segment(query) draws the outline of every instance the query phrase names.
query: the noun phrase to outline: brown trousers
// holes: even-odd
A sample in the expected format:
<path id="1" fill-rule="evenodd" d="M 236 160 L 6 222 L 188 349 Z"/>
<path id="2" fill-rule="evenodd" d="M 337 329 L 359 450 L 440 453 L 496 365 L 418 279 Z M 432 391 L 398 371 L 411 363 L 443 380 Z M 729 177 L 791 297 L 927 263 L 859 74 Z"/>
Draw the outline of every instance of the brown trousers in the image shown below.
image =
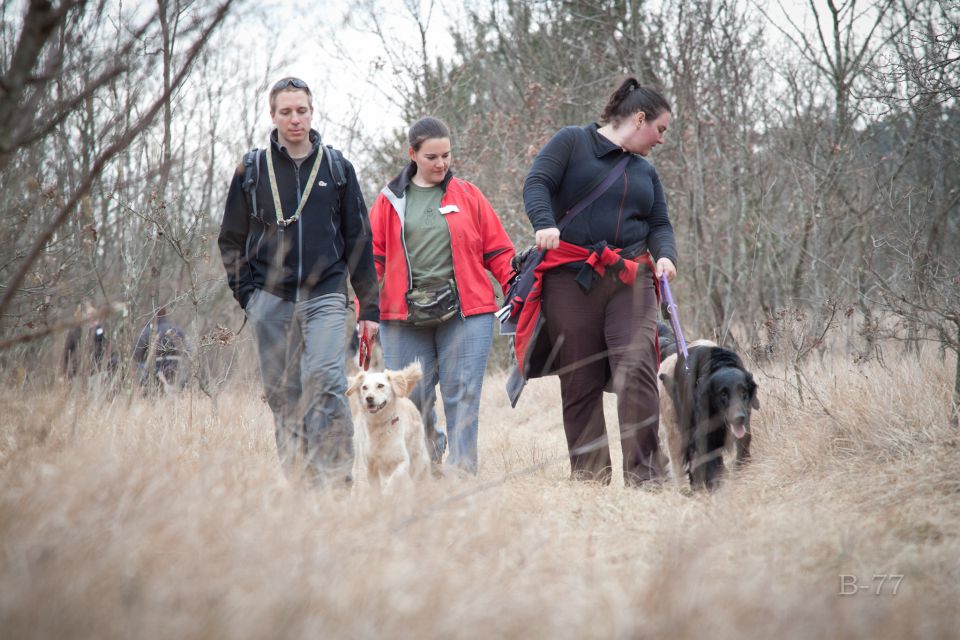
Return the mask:
<path id="1" fill-rule="evenodd" d="M 610 483 L 612 466 L 603 411 L 603 391 L 612 374 L 612 388 L 617 397 L 625 484 L 629 487 L 662 475 L 658 457 L 658 436 L 659 406 L 656 380 L 658 361 L 656 339 L 657 300 L 652 277 L 648 269 L 641 267 L 633 287 L 627 286 L 609 274 L 595 282 L 587 293 L 575 281 L 575 272 L 562 268 L 551 269 L 544 277 L 542 311 L 545 315 L 547 332 L 556 352 L 554 367 L 560 377 L 563 418 L 573 477 Z"/>

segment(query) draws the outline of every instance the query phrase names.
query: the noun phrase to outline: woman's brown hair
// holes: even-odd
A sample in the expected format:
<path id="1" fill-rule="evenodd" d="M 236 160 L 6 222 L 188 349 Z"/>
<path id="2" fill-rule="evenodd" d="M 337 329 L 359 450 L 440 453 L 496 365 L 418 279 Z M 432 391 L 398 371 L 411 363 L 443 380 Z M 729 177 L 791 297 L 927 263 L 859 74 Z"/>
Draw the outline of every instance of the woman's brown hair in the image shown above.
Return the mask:
<path id="1" fill-rule="evenodd" d="M 415 152 L 419 150 L 424 141 L 429 139 L 444 138 L 450 138 L 449 127 L 441 120 L 431 116 L 427 116 L 421 118 L 411 125 L 408 132 L 408 139 L 410 146 Z"/>
<path id="2" fill-rule="evenodd" d="M 631 76 L 624 80 L 611 96 L 601 116 L 601 122 L 617 125 L 623 120 L 642 110 L 648 122 L 654 120 L 664 112 L 672 112 L 671 106 L 664 96 L 656 90 L 649 87 L 641 86 L 637 79 Z"/>

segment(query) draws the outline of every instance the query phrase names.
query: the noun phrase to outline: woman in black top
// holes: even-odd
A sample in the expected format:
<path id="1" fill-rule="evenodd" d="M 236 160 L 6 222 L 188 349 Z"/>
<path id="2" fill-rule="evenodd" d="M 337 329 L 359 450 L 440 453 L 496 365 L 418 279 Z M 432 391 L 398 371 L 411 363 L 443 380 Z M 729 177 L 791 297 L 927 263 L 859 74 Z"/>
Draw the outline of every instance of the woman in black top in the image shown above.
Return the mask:
<path id="1" fill-rule="evenodd" d="M 656 327 L 657 301 L 653 275 L 676 276 L 676 249 L 674 236 L 658 174 L 645 157 L 654 146 L 662 143 L 671 119 L 670 105 L 662 95 L 628 77 L 611 96 L 598 124 L 561 129 L 540 151 L 524 183 L 524 203 L 540 249 L 565 249 L 572 245 L 590 250 L 596 258 L 612 249 L 622 258 L 640 263 L 635 280 L 623 277 L 621 264 L 603 269 L 583 261 L 559 265 L 544 274 L 542 304 L 545 327 L 555 353 L 553 368 L 560 376 L 564 423 L 573 477 L 610 482 L 612 470 L 602 404 L 604 387 L 612 380 L 618 403 L 625 485 L 633 486 L 660 475 L 657 438 L 659 412 L 656 378 L 658 362 Z M 622 175 L 563 229 L 562 236 L 557 227 L 559 220 L 602 180 L 625 154 L 632 154 Z"/>

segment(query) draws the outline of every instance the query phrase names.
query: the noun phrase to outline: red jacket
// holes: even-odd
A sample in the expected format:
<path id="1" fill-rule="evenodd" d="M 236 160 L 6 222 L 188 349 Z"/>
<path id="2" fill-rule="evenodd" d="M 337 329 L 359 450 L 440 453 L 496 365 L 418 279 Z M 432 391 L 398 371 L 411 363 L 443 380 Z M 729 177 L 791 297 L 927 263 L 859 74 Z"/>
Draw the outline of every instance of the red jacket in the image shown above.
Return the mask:
<path id="1" fill-rule="evenodd" d="M 494 210 L 478 188 L 465 180 L 454 178 L 449 171 L 441 186 L 444 191 L 441 201 L 441 209 L 453 208 L 443 215 L 449 227 L 454 275 L 460 300 L 462 314 L 466 316 L 495 312 L 497 308 L 494 291 L 486 272 L 490 271 L 505 291 L 512 274 L 511 261 L 515 253 L 513 246 Z M 392 181 L 378 195 L 369 215 L 372 227 L 374 260 L 380 285 L 380 320 L 406 320 L 408 315 L 405 293 L 412 287 L 412 278 L 402 232 L 406 189 L 417 166 L 412 163 Z"/>

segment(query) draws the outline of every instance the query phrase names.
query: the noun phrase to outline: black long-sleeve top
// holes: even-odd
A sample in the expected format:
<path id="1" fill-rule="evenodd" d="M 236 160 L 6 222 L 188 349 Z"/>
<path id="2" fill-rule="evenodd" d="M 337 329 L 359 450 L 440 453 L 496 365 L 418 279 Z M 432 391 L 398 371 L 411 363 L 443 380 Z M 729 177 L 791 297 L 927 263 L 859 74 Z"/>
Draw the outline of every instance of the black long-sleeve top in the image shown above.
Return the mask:
<path id="1" fill-rule="evenodd" d="M 634 255 L 648 248 L 655 261 L 665 256 L 677 265 L 676 243 L 660 180 L 654 167 L 640 155 L 634 155 L 626 167 L 624 175 L 575 218 L 562 232 L 561 238 L 566 242 L 588 248 L 604 241 L 612 247 L 635 249 Z M 626 152 L 598 132 L 598 125 L 594 123 L 585 127 L 564 127 L 539 152 L 525 181 L 523 192 L 525 208 L 534 230 L 557 227 L 559 219 L 595 187 Z"/>

